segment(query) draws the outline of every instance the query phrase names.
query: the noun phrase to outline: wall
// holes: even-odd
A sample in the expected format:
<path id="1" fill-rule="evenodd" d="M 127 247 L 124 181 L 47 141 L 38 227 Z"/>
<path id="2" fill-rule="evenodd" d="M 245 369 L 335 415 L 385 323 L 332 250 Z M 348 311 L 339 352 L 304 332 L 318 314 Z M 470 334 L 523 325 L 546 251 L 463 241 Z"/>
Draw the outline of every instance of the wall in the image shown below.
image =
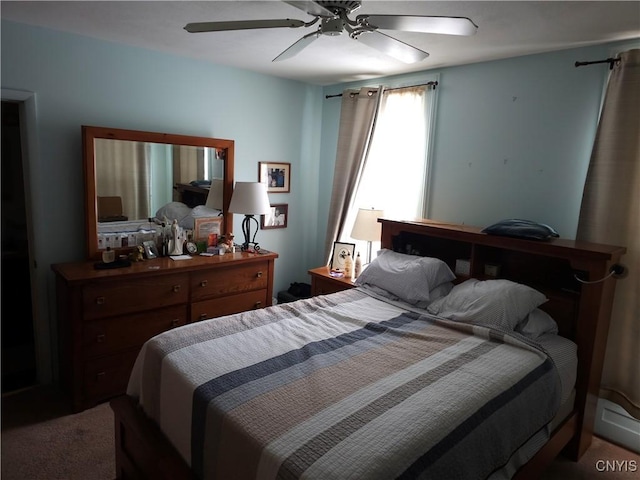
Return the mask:
<path id="1" fill-rule="evenodd" d="M 325 261 L 323 249 L 333 173 L 341 100 L 325 99 L 323 95 L 340 93 L 344 88 L 365 85 L 409 85 L 438 78 L 429 217 L 446 221 L 483 225 L 508 217 L 524 217 L 552 224 L 565 237 L 574 237 L 580 203 L 607 66 L 573 67 L 574 61 L 606 58 L 616 52 L 612 44 L 463 66 L 323 88 L 89 38 L 3 21 L 1 36 L 1 87 L 13 90 L 14 98 L 28 98 L 30 202 L 35 229 L 34 255 L 37 262 L 36 330 L 40 381 L 50 380 L 56 345 L 55 293 L 50 264 L 84 259 L 83 185 L 80 128 L 82 124 L 235 139 L 236 181 L 256 181 L 258 161 L 291 162 L 291 194 L 271 194 L 272 203 L 289 203 L 288 228 L 258 232 L 259 244 L 280 254 L 276 264 L 276 291 L 287 288 L 290 282 L 308 280 L 306 270 Z M 234 230 L 239 233 L 241 217 L 236 214 Z"/>
<path id="2" fill-rule="evenodd" d="M 279 252 L 275 276 L 276 291 L 287 288 L 290 282 L 307 280 L 308 262 L 305 257 L 314 247 L 314 228 L 308 228 L 308 214 L 314 216 L 314 181 L 302 173 L 317 168 L 319 133 L 316 119 L 320 117 L 320 87 L 313 86 L 94 39 L 3 21 L 1 34 L 2 90 L 21 90 L 35 102 L 33 126 L 30 132 L 30 165 L 31 203 L 35 240 L 33 247 L 37 266 L 36 334 L 40 381 L 48 382 L 54 369 L 56 334 L 54 277 L 50 267 L 53 263 L 82 260 L 85 256 L 83 194 L 83 174 L 81 152 L 81 124 L 233 139 L 235 143 L 235 179 L 239 181 L 257 181 L 259 161 L 290 162 L 292 174 L 291 194 L 270 194 L 272 203 L 289 203 L 288 228 L 260 231 L 257 237 L 262 247 Z M 241 215 L 235 215 L 234 232 L 240 232 Z"/>
<path id="3" fill-rule="evenodd" d="M 602 45 L 441 69 L 411 75 L 390 77 L 369 81 L 324 87 L 324 95 L 334 95 L 347 88 L 383 84 L 390 87 L 422 83 L 434 79 L 439 80 L 431 157 L 431 178 L 428 217 L 443 221 L 485 226 L 505 218 L 524 218 L 546 223 L 556 228 L 563 237 L 575 238 L 583 187 L 598 120 L 599 110 L 608 69 L 607 64 L 575 68 L 575 60 L 600 60 L 614 55 L 620 46 L 632 48 L 628 43 Z M 323 132 L 321 148 L 322 182 L 331 181 L 334 164 L 341 99 L 326 99 L 322 117 Z M 319 236 L 325 238 L 327 207 L 323 207 L 319 222 Z M 329 205 L 330 187 L 320 191 L 319 205 Z M 389 159 L 397 166 L 402 159 Z"/>

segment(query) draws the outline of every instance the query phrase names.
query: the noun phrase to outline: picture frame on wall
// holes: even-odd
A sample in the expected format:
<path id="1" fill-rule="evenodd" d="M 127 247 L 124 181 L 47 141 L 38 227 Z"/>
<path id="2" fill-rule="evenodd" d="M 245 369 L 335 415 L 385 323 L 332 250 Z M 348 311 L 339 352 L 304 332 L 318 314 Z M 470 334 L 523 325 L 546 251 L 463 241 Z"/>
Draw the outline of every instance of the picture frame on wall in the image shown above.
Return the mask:
<path id="1" fill-rule="evenodd" d="M 286 193 L 290 192 L 291 163 L 259 162 L 259 182 L 267 185 L 267 193 Z"/>
<path id="2" fill-rule="evenodd" d="M 354 253 L 355 249 L 355 243 L 334 242 L 333 249 L 330 266 L 331 270 L 339 270 L 344 271 L 345 267 L 345 262 L 348 254 L 353 258 Z"/>
<path id="3" fill-rule="evenodd" d="M 285 228 L 287 227 L 288 211 L 288 204 L 271 204 L 271 214 L 261 215 L 261 229 L 268 229 Z"/>

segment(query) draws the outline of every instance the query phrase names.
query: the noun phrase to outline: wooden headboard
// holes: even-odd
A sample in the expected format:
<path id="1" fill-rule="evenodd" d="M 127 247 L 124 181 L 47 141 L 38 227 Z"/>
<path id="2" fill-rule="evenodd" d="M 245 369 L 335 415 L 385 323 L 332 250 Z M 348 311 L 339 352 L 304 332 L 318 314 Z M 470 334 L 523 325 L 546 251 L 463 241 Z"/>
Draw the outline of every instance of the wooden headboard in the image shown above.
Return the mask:
<path id="1" fill-rule="evenodd" d="M 469 274 L 458 274 L 458 282 L 472 277 L 480 279 L 503 278 L 528 285 L 546 294 L 549 299 L 542 307 L 558 322 L 560 334 L 574 341 L 578 346 L 578 374 L 576 386 L 576 426 L 566 452 L 573 458 L 579 458 L 590 445 L 614 293 L 617 279 L 609 278 L 602 282 L 585 284 L 578 281 L 575 276 L 588 282 L 607 277 L 612 267 L 626 251 L 625 247 L 589 243 L 563 239 L 552 239 L 548 241 L 537 241 L 483 234 L 479 227 L 441 223 L 427 220 L 415 221 L 399 221 L 380 219 L 382 226 L 382 247 L 400 252 L 440 258 L 455 271 L 457 260 L 469 261 Z M 498 276 L 486 275 L 485 265 L 498 266 Z"/>

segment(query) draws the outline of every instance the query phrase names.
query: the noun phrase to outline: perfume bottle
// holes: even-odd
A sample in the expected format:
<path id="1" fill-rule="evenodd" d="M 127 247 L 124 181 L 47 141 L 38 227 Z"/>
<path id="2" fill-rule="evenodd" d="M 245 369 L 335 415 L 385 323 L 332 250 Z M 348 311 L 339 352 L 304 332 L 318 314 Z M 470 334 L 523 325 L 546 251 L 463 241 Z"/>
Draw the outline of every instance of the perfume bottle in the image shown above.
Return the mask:
<path id="1" fill-rule="evenodd" d="M 103 263 L 111 263 L 115 261 L 115 251 L 111 250 L 111 246 L 108 246 L 102 253 L 102 259 Z"/>

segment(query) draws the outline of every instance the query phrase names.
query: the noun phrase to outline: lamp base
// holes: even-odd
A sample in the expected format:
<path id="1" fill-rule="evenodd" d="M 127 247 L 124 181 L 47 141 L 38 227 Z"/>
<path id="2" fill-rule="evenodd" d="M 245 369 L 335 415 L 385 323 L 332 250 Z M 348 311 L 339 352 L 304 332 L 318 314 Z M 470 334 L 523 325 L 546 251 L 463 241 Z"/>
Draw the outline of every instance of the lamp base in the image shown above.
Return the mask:
<path id="1" fill-rule="evenodd" d="M 246 214 L 244 219 L 242 223 L 242 229 L 244 236 L 244 242 L 241 247 L 241 251 L 252 252 L 257 252 L 260 250 L 260 246 L 255 242 L 255 238 L 259 225 L 257 219 L 252 215 Z M 256 230 L 254 233 L 253 238 L 251 238 L 251 223 L 252 219 L 256 224 Z"/>

